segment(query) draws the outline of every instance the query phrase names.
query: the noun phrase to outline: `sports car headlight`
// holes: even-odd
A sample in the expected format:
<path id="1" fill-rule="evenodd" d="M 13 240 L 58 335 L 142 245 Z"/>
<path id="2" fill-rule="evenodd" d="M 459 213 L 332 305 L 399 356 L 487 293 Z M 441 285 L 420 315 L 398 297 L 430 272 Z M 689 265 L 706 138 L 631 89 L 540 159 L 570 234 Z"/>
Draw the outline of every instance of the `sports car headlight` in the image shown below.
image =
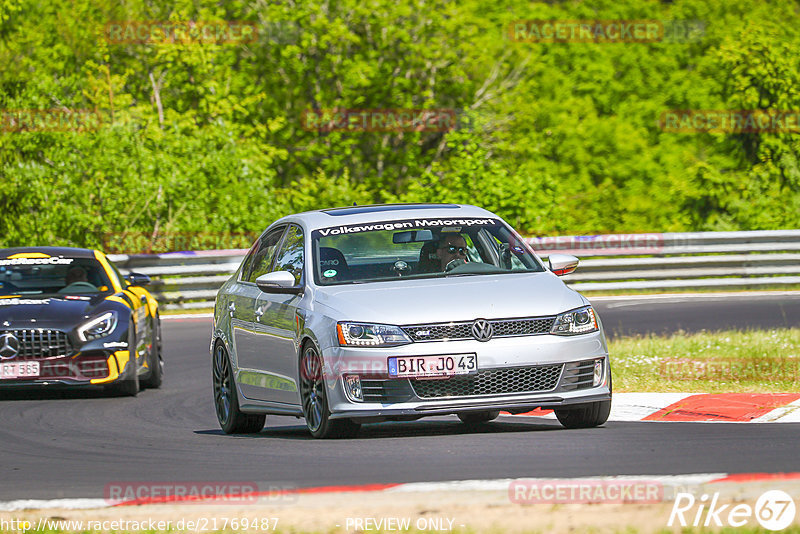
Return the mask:
<path id="1" fill-rule="evenodd" d="M 550 333 L 558 335 L 574 335 L 595 332 L 599 329 L 595 313 L 591 305 L 581 308 L 560 314 L 556 318 Z"/>
<path id="2" fill-rule="evenodd" d="M 407 344 L 412 342 L 404 332 L 397 326 L 389 325 L 347 322 L 339 322 L 337 325 L 337 333 L 340 346 L 381 347 L 386 347 Z"/>
<path id="3" fill-rule="evenodd" d="M 77 330 L 77 334 L 80 340 L 86 342 L 106 336 L 112 332 L 116 326 L 117 322 L 117 312 L 110 311 L 92 319 L 80 326 Z"/>

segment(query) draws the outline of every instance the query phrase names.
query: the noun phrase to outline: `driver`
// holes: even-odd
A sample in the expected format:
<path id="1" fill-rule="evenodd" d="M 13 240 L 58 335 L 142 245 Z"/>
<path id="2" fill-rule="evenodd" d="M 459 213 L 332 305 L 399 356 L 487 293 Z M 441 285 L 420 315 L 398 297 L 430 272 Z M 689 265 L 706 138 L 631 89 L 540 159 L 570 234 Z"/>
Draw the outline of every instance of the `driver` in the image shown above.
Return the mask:
<path id="1" fill-rule="evenodd" d="M 65 280 L 66 286 L 59 291 L 59 293 L 76 292 L 85 292 L 88 290 L 96 291 L 97 289 L 94 285 L 88 282 L 88 277 L 87 272 L 82 266 L 74 266 L 69 269 L 66 275 Z"/>
<path id="2" fill-rule="evenodd" d="M 461 234 L 455 233 L 453 234 L 443 234 L 439 243 L 436 254 L 440 261 L 440 267 L 443 272 L 447 266 L 452 261 L 461 259 L 464 263 L 468 261 L 467 254 L 467 246 L 465 238 Z"/>
<path id="3" fill-rule="evenodd" d="M 85 269 L 79 266 L 75 266 L 70 268 L 66 275 L 65 282 L 67 286 L 77 282 L 88 282 L 88 277 L 87 273 Z"/>

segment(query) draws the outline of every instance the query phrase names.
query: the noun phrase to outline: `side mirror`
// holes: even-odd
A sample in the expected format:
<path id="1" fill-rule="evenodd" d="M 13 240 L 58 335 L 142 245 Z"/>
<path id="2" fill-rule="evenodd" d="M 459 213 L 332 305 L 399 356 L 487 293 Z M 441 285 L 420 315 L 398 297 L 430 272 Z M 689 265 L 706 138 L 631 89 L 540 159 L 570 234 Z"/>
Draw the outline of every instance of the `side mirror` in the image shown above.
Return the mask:
<path id="1" fill-rule="evenodd" d="M 295 278 L 293 274 L 287 271 L 276 271 L 259 276 L 255 282 L 258 288 L 262 291 L 268 293 L 285 293 L 298 294 L 303 291 L 303 287 L 295 285 Z"/>
<path id="2" fill-rule="evenodd" d="M 151 278 L 147 275 L 139 273 L 131 272 L 123 277 L 131 286 L 137 286 L 141 287 L 146 286 L 151 283 Z"/>
<path id="3" fill-rule="evenodd" d="M 579 259 L 575 256 L 563 254 L 551 254 L 548 260 L 550 269 L 556 276 L 563 276 L 572 273 L 577 267 L 579 263 Z"/>

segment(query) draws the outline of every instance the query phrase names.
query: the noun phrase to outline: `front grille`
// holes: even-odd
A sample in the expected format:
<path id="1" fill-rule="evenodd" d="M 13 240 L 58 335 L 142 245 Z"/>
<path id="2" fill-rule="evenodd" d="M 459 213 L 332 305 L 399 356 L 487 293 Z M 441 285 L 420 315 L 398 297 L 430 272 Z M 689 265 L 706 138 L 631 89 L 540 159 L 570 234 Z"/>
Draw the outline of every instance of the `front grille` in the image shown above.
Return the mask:
<path id="1" fill-rule="evenodd" d="M 403 326 L 403 330 L 414 342 L 473 339 L 472 332 L 473 321 L 466 321 L 462 322 L 438 323 Z M 556 317 L 533 317 L 531 318 L 503 319 L 489 320 L 494 332 L 493 337 L 509 337 L 548 334 L 552 328 Z"/>
<path id="2" fill-rule="evenodd" d="M 463 397 L 470 396 L 538 392 L 552 391 L 558 383 L 563 364 L 546 365 L 483 370 L 471 375 L 457 376 L 442 380 L 431 380 L 409 379 L 413 388 L 419 398 Z"/>
<path id="3" fill-rule="evenodd" d="M 591 388 L 593 383 L 594 365 L 595 360 L 584 360 L 586 361 L 572 362 L 565 364 L 565 368 L 561 383 L 561 391 L 570 391 Z"/>
<path id="4" fill-rule="evenodd" d="M 61 357 L 69 355 L 73 352 L 72 346 L 66 333 L 61 331 L 48 329 L 20 329 L 12 330 L 0 331 L 0 335 L 9 333 L 14 335 L 19 340 L 19 351 L 15 358 L 20 359 L 46 358 Z"/>

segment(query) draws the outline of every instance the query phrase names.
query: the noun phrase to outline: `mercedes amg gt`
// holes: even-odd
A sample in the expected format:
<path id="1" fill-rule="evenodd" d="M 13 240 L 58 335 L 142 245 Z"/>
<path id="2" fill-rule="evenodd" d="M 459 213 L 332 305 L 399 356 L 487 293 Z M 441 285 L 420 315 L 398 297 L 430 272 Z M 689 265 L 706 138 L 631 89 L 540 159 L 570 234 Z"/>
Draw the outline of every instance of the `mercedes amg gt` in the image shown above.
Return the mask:
<path id="1" fill-rule="evenodd" d="M 147 276 L 135 273 L 123 276 L 101 251 L 74 248 L 29 247 L 0 249 L 0 389 L 69 386 L 101 386 L 117 394 L 135 396 L 141 387 L 158 388 L 162 382 L 161 334 L 158 303 L 144 287 L 150 281 Z"/>

